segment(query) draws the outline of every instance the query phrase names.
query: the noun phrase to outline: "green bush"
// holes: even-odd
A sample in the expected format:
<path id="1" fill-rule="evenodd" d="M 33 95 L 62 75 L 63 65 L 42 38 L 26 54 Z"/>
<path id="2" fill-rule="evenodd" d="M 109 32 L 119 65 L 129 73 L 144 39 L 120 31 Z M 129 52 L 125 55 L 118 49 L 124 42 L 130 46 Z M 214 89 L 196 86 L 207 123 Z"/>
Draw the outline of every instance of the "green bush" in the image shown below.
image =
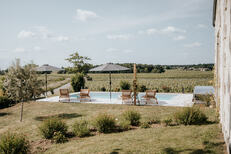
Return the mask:
<path id="1" fill-rule="evenodd" d="M 75 92 L 79 92 L 81 89 L 85 87 L 85 83 L 84 74 L 80 73 L 77 73 L 76 75 L 72 77 L 71 82 L 72 87 Z"/>
<path id="2" fill-rule="evenodd" d="M 104 91 L 106 91 L 106 89 L 107 88 L 103 87 L 99 90 Z"/>
<path id="3" fill-rule="evenodd" d="M 89 123 L 85 120 L 79 120 L 81 121 L 76 121 L 73 126 L 73 131 L 75 135 L 79 137 L 83 137 L 89 135 L 90 134 L 90 130 L 88 124 Z"/>
<path id="4" fill-rule="evenodd" d="M 39 128 L 40 131 L 44 138 L 48 139 L 52 139 L 54 136 L 55 132 L 59 132 L 63 134 L 65 136 L 67 133 L 67 128 L 68 128 L 66 124 L 61 120 L 56 118 L 52 118 L 45 120 Z"/>
<path id="5" fill-rule="evenodd" d="M 150 124 L 148 122 L 145 122 L 141 123 L 141 128 L 150 128 Z"/>
<path id="6" fill-rule="evenodd" d="M 120 88 L 123 90 L 129 90 L 131 86 L 129 82 L 121 80 L 120 83 Z"/>
<path id="7" fill-rule="evenodd" d="M 165 125 L 166 126 L 170 126 L 172 123 L 172 118 L 165 118 L 163 121 L 163 122 Z"/>
<path id="8" fill-rule="evenodd" d="M 207 117 L 198 107 L 186 107 L 188 108 L 184 108 L 183 110 L 176 113 L 175 114 L 175 119 L 178 124 L 191 125 L 198 125 L 206 123 L 208 118 Z"/>
<path id="9" fill-rule="evenodd" d="M 119 128 L 122 130 L 129 130 L 130 128 L 130 121 L 122 119 L 123 120 L 120 120 L 119 124 Z"/>
<path id="10" fill-rule="evenodd" d="M 123 119 L 129 121 L 132 126 L 138 126 L 140 122 L 141 116 L 139 112 L 130 110 L 125 111 L 122 115 Z"/>
<path id="11" fill-rule="evenodd" d="M 140 87 L 139 85 L 139 91 L 142 92 L 146 92 L 144 91 L 148 90 L 146 86 L 145 85 L 141 85 Z"/>
<path id="12" fill-rule="evenodd" d="M 13 105 L 14 103 L 14 101 L 13 100 L 8 98 L 9 97 L 1 96 L 0 97 L 0 109 L 9 107 Z"/>
<path id="13" fill-rule="evenodd" d="M 54 132 L 53 139 L 56 143 L 63 143 L 67 141 L 67 138 L 66 137 L 62 132 L 58 131 L 59 132 Z"/>
<path id="14" fill-rule="evenodd" d="M 11 133 L 9 132 L 1 136 L 0 143 L 0 153 L 3 154 L 24 154 L 29 153 L 29 142 L 25 137 L 25 136 L 14 133 Z"/>
<path id="15" fill-rule="evenodd" d="M 112 132 L 115 128 L 116 127 L 116 123 L 114 117 L 110 116 L 112 115 L 104 114 L 99 114 L 95 119 L 94 123 L 92 124 L 96 127 L 97 131 L 98 131 L 102 133 L 108 133 Z"/>

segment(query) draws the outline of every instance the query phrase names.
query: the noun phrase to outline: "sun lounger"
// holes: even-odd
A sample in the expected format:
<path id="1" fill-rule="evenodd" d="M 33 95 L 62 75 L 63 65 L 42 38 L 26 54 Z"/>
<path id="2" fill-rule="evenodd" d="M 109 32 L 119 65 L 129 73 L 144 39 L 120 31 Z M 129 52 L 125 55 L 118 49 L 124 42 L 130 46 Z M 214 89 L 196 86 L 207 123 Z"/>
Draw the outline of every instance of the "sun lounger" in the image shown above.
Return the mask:
<path id="1" fill-rule="evenodd" d="M 91 98 L 89 94 L 90 94 L 90 90 L 88 89 L 81 89 L 80 92 L 80 102 L 86 100 L 92 101 L 91 100 Z"/>
<path id="2" fill-rule="evenodd" d="M 63 100 L 68 99 L 66 100 L 70 101 L 69 90 L 67 89 L 60 89 L 60 93 L 59 100 L 60 103 L 60 99 L 65 99 Z"/>
<path id="3" fill-rule="evenodd" d="M 154 104 L 154 101 L 157 105 L 158 103 L 156 96 L 156 91 L 154 90 L 146 90 L 146 92 L 145 96 L 142 97 L 142 103 L 144 100 L 145 104 Z"/>
<path id="4" fill-rule="evenodd" d="M 121 98 L 122 100 L 122 104 L 125 104 L 123 103 L 128 104 L 132 104 L 132 91 L 130 90 L 122 90 L 122 94 Z"/>

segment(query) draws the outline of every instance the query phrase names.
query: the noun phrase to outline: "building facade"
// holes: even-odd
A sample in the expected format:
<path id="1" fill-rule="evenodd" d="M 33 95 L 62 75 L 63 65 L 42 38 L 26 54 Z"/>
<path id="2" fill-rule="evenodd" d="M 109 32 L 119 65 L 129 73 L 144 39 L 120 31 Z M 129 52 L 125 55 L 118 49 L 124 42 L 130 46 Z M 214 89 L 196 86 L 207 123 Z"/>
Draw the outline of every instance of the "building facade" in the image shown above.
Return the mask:
<path id="1" fill-rule="evenodd" d="M 216 88 L 215 96 L 221 124 L 225 142 L 226 142 L 229 154 L 230 153 L 231 145 L 231 0 L 214 0 L 213 23 L 214 28 L 215 26 L 215 90 Z"/>

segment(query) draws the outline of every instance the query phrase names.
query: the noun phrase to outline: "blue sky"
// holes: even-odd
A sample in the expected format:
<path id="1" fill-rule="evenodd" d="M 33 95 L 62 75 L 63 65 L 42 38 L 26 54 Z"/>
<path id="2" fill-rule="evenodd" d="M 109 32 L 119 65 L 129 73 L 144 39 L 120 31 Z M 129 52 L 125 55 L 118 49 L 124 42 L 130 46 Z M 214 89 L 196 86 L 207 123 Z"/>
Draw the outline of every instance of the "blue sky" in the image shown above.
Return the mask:
<path id="1" fill-rule="evenodd" d="M 127 0 L 38 0 L 40 1 L 32 0 L 0 0 L 0 56 L 0 69 L 8 67 L 15 58 L 20 58 L 23 64 L 33 61 L 36 65 L 49 64 L 61 67 L 70 65 L 64 59 L 77 50 L 81 55 L 90 57 L 93 64 L 100 64 L 109 62 L 113 62 L 126 63 L 124 62 L 155 64 L 187 64 L 210 63 L 214 63 L 214 30 L 212 26 L 212 0 Z"/>

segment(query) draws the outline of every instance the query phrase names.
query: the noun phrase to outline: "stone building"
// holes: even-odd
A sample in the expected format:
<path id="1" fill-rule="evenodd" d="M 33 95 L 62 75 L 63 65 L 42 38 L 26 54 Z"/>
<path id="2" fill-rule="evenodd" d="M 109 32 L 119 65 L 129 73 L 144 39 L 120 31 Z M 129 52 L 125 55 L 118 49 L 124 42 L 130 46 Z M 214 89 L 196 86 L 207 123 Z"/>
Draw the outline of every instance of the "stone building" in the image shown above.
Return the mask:
<path id="1" fill-rule="evenodd" d="M 227 145 L 228 151 L 230 154 L 231 140 L 231 86 L 231 32 L 231 0 L 214 0 L 213 19 L 213 25 L 215 28 L 215 83 L 216 95 L 215 93 L 216 98 L 217 108 L 219 112 L 221 127 L 222 125 L 222 130 L 224 135 L 224 139 Z"/>

